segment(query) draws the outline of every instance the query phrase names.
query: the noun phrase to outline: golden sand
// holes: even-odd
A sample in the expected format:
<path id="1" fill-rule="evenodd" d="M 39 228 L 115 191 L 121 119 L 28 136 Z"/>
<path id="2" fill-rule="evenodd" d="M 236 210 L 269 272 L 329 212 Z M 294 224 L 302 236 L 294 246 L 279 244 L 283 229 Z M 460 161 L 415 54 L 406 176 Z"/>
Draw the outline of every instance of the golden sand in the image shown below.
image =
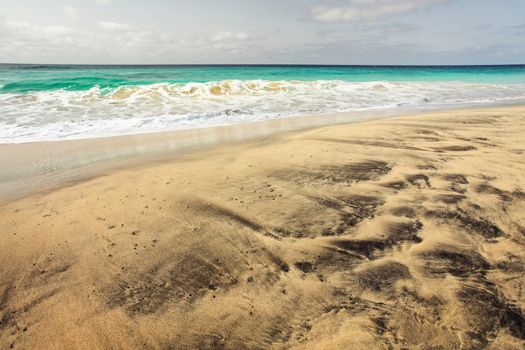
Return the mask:
<path id="1" fill-rule="evenodd" d="M 159 164 L 130 168 L 44 194 L 36 194 L 0 205 L 0 348 L 24 349 L 390 349 L 522 349 L 525 345 L 525 106 L 468 111 L 455 111 L 340 125 L 278 135 L 254 142 L 224 146 L 183 156 Z"/>

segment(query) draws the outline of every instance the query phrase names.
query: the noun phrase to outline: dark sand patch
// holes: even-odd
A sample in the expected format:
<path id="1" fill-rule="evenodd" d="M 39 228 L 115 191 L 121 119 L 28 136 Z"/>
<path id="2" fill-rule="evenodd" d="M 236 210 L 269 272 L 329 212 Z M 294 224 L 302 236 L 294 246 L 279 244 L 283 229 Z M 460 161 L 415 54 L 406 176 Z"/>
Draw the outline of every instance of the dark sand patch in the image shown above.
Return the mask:
<path id="1" fill-rule="evenodd" d="M 391 209 L 390 211 L 393 215 L 403 217 L 411 218 L 415 218 L 417 215 L 416 211 L 414 208 L 406 206 L 402 206 L 404 207 L 399 207 Z"/>
<path id="2" fill-rule="evenodd" d="M 465 309 L 465 320 L 469 329 L 465 333 L 474 346 L 478 346 L 483 347 L 488 343 L 488 339 L 493 338 L 500 328 L 506 328 L 512 336 L 522 340 L 525 339 L 525 319 L 522 311 L 510 303 L 501 295 L 493 284 L 481 278 L 477 283 L 464 284 L 461 289 L 457 292 L 457 297 Z"/>
<path id="3" fill-rule="evenodd" d="M 417 236 L 417 233 L 422 229 L 423 225 L 418 219 L 414 221 L 395 223 L 388 224 L 385 234 L 388 239 L 388 241 L 393 243 L 400 242 L 410 242 L 419 243 L 422 241 L 420 237 Z"/>
<path id="4" fill-rule="evenodd" d="M 294 266 L 300 270 L 305 273 L 309 273 L 314 271 L 315 269 L 315 265 L 308 261 L 299 261 L 295 263 L 294 262 Z"/>
<path id="5" fill-rule="evenodd" d="M 397 281 L 412 278 L 409 269 L 404 265 L 398 262 L 393 261 L 389 261 L 373 265 L 357 273 L 357 283 L 360 288 L 372 290 L 377 292 L 392 288 Z"/>
<path id="6" fill-rule="evenodd" d="M 416 243 L 420 243 L 422 239 L 417 236 L 417 232 L 422 228 L 422 224 L 418 221 L 412 221 L 414 222 L 392 223 L 387 225 L 384 232 L 385 239 L 345 239 L 332 241 L 333 245 L 348 252 L 350 252 L 362 258 L 374 259 L 385 253 L 384 250 L 393 246 L 407 242 Z"/>
<path id="7" fill-rule="evenodd" d="M 332 244 L 348 253 L 349 252 L 353 257 L 366 258 L 371 259 L 375 257 L 376 253 L 380 253 L 382 251 L 386 248 L 392 245 L 392 242 L 385 240 L 372 239 L 368 240 L 352 239 L 345 240 L 338 240 L 332 241 Z"/>
<path id="8" fill-rule="evenodd" d="M 441 210 L 433 211 L 427 211 L 426 216 L 448 221 L 452 221 L 462 228 L 466 229 L 468 231 L 476 233 L 488 239 L 493 239 L 504 236 L 505 234 L 497 225 L 489 221 L 488 219 L 476 218 L 461 209 L 458 209 L 454 211 Z"/>
<path id="9" fill-rule="evenodd" d="M 225 289 L 237 283 L 237 271 L 224 264 L 217 258 L 205 258 L 191 253 L 174 261 L 165 260 L 148 269 L 144 272 L 137 271 L 129 272 L 122 276 L 116 286 L 110 287 L 107 293 L 108 303 L 111 307 L 123 307 L 131 315 L 149 314 L 157 312 L 168 302 L 181 302 L 192 303 L 209 291 L 220 288 Z"/>
<path id="10" fill-rule="evenodd" d="M 420 170 L 437 170 L 437 167 L 435 165 L 429 164 L 420 164 L 422 165 L 417 165 L 416 168 Z"/>
<path id="11" fill-rule="evenodd" d="M 388 188 L 399 190 L 400 190 L 404 189 L 408 187 L 407 183 L 403 181 L 392 181 L 390 182 L 389 182 L 381 184 L 381 186 Z"/>
<path id="12" fill-rule="evenodd" d="M 407 180 L 410 184 L 419 188 L 430 188 L 431 186 L 430 181 L 428 176 L 424 174 L 413 174 L 411 175 L 407 175 L 406 178 Z"/>
<path id="13" fill-rule="evenodd" d="M 348 195 L 350 196 L 340 197 L 340 199 L 345 205 L 347 207 L 351 209 L 356 217 L 362 219 L 368 218 L 372 218 L 378 207 L 382 206 L 384 204 L 384 200 L 379 197 L 363 195 Z"/>
<path id="14" fill-rule="evenodd" d="M 326 247 L 314 258 L 312 263 L 313 269 L 317 272 L 328 273 L 346 271 L 350 271 L 354 267 L 362 260 L 366 258 L 365 256 L 354 251 L 348 251 L 343 248 L 343 249 L 336 245 L 333 248 L 332 246 Z"/>
<path id="15" fill-rule="evenodd" d="M 506 254 L 505 259 L 500 261 L 496 263 L 495 268 L 499 269 L 506 272 L 513 273 L 520 273 L 525 272 L 525 262 L 521 261 L 521 259 L 517 256 L 513 254 Z"/>
<path id="16" fill-rule="evenodd" d="M 447 175 L 443 175 L 442 178 L 447 181 L 459 184 L 468 184 L 469 182 L 466 176 L 462 174 L 445 174 Z"/>
<path id="17" fill-rule="evenodd" d="M 425 270 L 434 275 L 440 275 L 448 273 L 458 277 L 465 277 L 477 273 L 484 273 L 491 268 L 490 264 L 477 252 L 473 250 L 460 250 L 449 247 L 440 247 L 424 252 L 420 254 L 424 261 Z"/>
<path id="18" fill-rule="evenodd" d="M 385 161 L 370 160 L 341 166 L 327 166 L 322 170 L 329 173 L 328 178 L 333 182 L 360 182 L 377 180 L 391 171 L 392 166 Z"/>
<path id="19" fill-rule="evenodd" d="M 281 170 L 272 175 L 286 181 L 293 181 L 301 183 L 320 183 L 335 184 L 339 183 L 350 184 L 356 182 L 373 181 L 377 180 L 391 171 L 392 167 L 389 163 L 383 161 L 372 160 L 349 164 L 324 166 L 317 170 L 304 169 L 303 171 L 295 169 L 291 170 Z"/>
<path id="20" fill-rule="evenodd" d="M 466 196 L 458 194 L 444 194 L 436 196 L 436 199 L 441 202 L 448 204 L 457 204 L 466 199 Z"/>
<path id="21" fill-rule="evenodd" d="M 339 212 L 339 223 L 333 227 L 324 229 L 322 233 L 323 236 L 332 236 L 344 234 L 348 229 L 354 227 L 364 220 L 373 218 L 378 207 L 384 204 L 383 199 L 378 197 L 361 195 L 348 195 L 348 196 L 333 198 L 322 198 L 312 197 L 312 199 L 321 205 Z"/>
<path id="22" fill-rule="evenodd" d="M 498 195 L 501 200 L 501 201 L 508 202 L 512 201 L 513 198 L 511 193 L 504 191 L 489 184 L 485 183 L 484 184 L 480 184 L 474 188 L 477 193 L 486 194 Z"/>
<path id="23" fill-rule="evenodd" d="M 454 145 L 450 146 L 446 146 L 438 147 L 433 148 L 438 152 L 463 152 L 467 151 L 476 150 L 477 148 L 473 146 L 469 145 Z"/>
<path id="24" fill-rule="evenodd" d="M 466 188 L 462 185 L 467 185 L 469 182 L 466 176 L 462 174 L 447 174 L 442 176 L 442 177 L 445 181 L 449 181 L 451 183 L 449 187 L 450 190 L 454 192 L 462 194 L 466 192 Z"/>

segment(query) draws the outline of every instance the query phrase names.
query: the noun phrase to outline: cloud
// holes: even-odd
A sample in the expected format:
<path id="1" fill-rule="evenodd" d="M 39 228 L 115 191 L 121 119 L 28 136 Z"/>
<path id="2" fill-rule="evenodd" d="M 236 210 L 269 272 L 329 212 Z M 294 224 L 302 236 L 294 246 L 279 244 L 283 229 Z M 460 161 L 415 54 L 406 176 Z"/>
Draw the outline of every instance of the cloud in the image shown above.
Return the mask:
<path id="1" fill-rule="evenodd" d="M 515 25 L 505 28 L 508 30 L 514 35 L 521 35 L 525 34 L 525 23 L 520 25 Z"/>
<path id="2" fill-rule="evenodd" d="M 98 23 L 98 25 L 101 29 L 109 31 L 122 31 L 129 30 L 130 26 L 121 23 L 108 21 L 103 21 Z"/>
<path id="3" fill-rule="evenodd" d="M 329 28 L 319 28 L 316 33 L 320 38 L 338 38 L 342 39 L 352 37 L 357 33 L 361 38 L 375 36 L 374 40 L 383 40 L 392 37 L 400 37 L 400 35 L 405 35 L 414 33 L 421 29 L 419 25 L 395 22 L 362 22 L 343 28 L 334 28 L 333 26 Z"/>
<path id="4" fill-rule="evenodd" d="M 104 5 L 112 3 L 112 0 L 96 0 L 97 3 L 100 4 Z"/>
<path id="5" fill-rule="evenodd" d="M 227 32 L 219 32 L 211 36 L 211 40 L 216 41 L 242 41 L 250 39 L 250 37 L 247 33 L 239 32 L 229 32 L 225 31 Z"/>
<path id="6" fill-rule="evenodd" d="M 0 40 L 2 43 L 0 46 L 0 61 L 5 62 L 27 62 L 32 63 L 46 60 L 50 60 L 56 57 L 66 57 L 87 48 L 94 47 L 97 43 L 97 38 L 83 32 L 75 30 L 69 27 L 54 25 L 36 25 L 28 22 L 15 20 L 8 18 L 0 17 Z"/>
<path id="7" fill-rule="evenodd" d="M 446 0 L 352 0 L 341 5 L 321 5 L 313 7 L 310 12 L 311 18 L 316 21 L 323 22 L 361 21 L 374 20 L 390 16 L 397 15 L 412 11 L 436 3 L 442 2 Z"/>
<path id="8" fill-rule="evenodd" d="M 211 61 L 210 57 L 215 57 L 214 61 L 228 63 L 240 57 L 237 61 L 246 62 L 260 52 L 265 37 L 250 33 L 227 31 L 211 33 L 193 31 L 172 33 L 145 27 L 136 27 L 131 25 L 109 21 L 99 22 L 90 29 L 51 25 L 45 26 L 6 17 L 0 15 L 0 62 L 61 63 L 106 63 L 111 62 L 134 63 L 171 63 L 175 62 L 202 63 Z"/>
<path id="9" fill-rule="evenodd" d="M 33 25 L 27 22 L 14 20 L 10 19 L 0 18 L 0 33 L 7 35 L 11 35 L 13 39 L 18 38 L 27 38 L 31 37 L 35 39 L 39 39 L 46 38 L 53 39 L 58 36 L 67 35 L 71 34 L 73 32 L 70 28 L 62 26 L 53 25 L 49 26 L 39 26 Z"/>
<path id="10" fill-rule="evenodd" d="M 79 16 L 75 8 L 71 6 L 67 5 L 66 5 L 62 7 L 62 11 L 67 18 L 75 20 L 79 19 Z"/>

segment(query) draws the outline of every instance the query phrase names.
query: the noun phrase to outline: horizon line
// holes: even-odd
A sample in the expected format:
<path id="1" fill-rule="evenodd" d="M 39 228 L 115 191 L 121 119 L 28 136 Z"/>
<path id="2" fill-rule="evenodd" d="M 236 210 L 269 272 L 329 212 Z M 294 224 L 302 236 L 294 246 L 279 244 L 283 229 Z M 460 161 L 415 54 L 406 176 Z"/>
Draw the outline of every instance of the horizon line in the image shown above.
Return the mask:
<path id="1" fill-rule="evenodd" d="M 374 67 L 383 68 L 398 67 L 402 68 L 423 67 L 484 67 L 507 66 L 525 66 L 525 63 L 513 63 L 491 64 L 314 64 L 274 63 L 267 64 L 265 63 L 250 63 L 246 64 L 242 63 L 161 63 L 159 64 L 155 63 L 151 64 L 145 63 L 68 63 L 22 63 L 0 62 L 0 65 L 23 66 L 95 66 L 140 67 L 169 66 L 173 67 L 210 66 L 220 66 L 231 67 L 235 66 L 254 67 L 287 67 L 285 66 L 294 67 Z"/>

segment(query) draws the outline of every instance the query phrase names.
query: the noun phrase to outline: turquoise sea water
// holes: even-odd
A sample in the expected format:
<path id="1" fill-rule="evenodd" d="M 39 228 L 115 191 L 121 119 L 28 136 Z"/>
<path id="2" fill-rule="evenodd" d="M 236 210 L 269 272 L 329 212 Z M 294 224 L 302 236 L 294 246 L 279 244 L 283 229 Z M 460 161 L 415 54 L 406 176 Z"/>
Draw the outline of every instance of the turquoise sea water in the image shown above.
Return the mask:
<path id="1" fill-rule="evenodd" d="M 107 88 L 114 88 L 125 85 L 146 85 L 160 83 L 176 83 L 205 82 L 231 80 L 269 80 L 273 81 L 294 80 L 306 81 L 325 80 L 338 80 L 350 82 L 389 81 L 397 82 L 406 81 L 455 81 L 489 83 L 525 83 L 525 65 L 497 66 L 442 66 L 392 67 L 370 66 L 88 66 L 0 65 L 0 93 L 20 93 L 63 89 L 73 91 L 90 89 L 94 87 Z"/>
<path id="2" fill-rule="evenodd" d="M 220 125 L 311 114 L 382 109 L 417 108 L 432 108 L 499 103 L 513 103 L 525 101 L 525 65 L 499 66 L 422 67 L 334 66 L 93 66 L 33 65 L 0 65 L 0 142 L 20 142 L 91 137 Z"/>

